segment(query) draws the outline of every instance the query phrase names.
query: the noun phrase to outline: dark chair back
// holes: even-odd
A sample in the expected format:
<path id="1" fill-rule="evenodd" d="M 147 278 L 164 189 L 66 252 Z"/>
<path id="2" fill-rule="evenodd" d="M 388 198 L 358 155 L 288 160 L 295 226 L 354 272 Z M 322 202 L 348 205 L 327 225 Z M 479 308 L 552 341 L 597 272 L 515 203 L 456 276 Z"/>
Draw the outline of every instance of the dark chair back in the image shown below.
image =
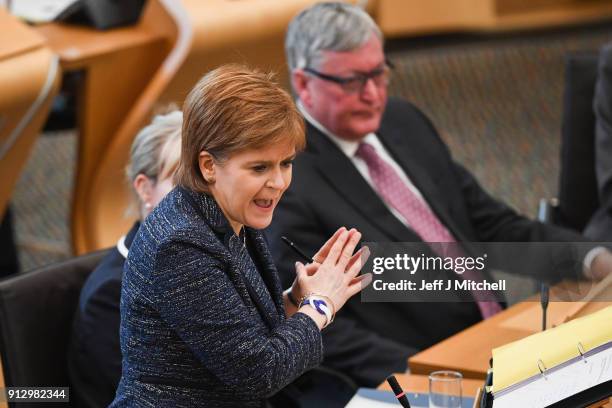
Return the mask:
<path id="1" fill-rule="evenodd" d="M 554 219 L 556 224 L 582 231 L 593 214 L 599 206 L 595 168 L 594 140 L 595 136 L 595 118 L 593 108 L 595 85 L 597 79 L 598 59 L 598 53 L 582 53 L 569 55 L 566 59 L 566 70 L 563 109 L 561 151 L 561 172 L 558 198 L 559 204 Z"/>
<path id="2" fill-rule="evenodd" d="M 0 281 L 0 353 L 6 386 L 69 386 L 69 378 L 67 368 L 67 355 L 73 318 L 78 302 L 80 291 L 86 279 L 109 250 L 102 250 L 48 266 Z M 38 406 L 38 404 L 19 403 L 18 407 Z M 58 404 L 65 407 L 69 404 Z"/>

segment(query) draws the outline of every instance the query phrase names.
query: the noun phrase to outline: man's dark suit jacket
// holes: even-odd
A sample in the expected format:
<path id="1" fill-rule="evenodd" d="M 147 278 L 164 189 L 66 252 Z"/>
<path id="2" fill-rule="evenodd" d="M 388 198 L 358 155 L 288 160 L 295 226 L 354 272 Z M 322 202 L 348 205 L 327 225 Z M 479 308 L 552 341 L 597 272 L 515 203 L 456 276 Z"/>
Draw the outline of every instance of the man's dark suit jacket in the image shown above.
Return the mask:
<path id="1" fill-rule="evenodd" d="M 595 119 L 595 149 L 596 161 L 595 165 L 600 203 L 600 207 L 595 213 L 584 230 L 585 235 L 592 239 L 600 241 L 612 241 L 612 43 L 604 47 L 599 55 L 598 75 L 595 90 L 594 105 Z"/>
<path id="2" fill-rule="evenodd" d="M 121 376 L 121 352 L 119 342 L 120 315 L 119 311 L 121 287 L 125 257 L 114 247 L 88 278 L 81 292 L 78 308 L 75 317 L 68 359 L 69 370 L 72 387 L 72 397 L 77 402 L 79 407 L 107 407 L 115 397 L 115 392 Z M 140 224 L 136 222 L 126 236 L 124 245 L 129 249 Z"/>
<path id="3" fill-rule="evenodd" d="M 294 262 L 299 259 L 281 243 L 280 236 L 285 235 L 312 255 L 340 226 L 353 227 L 362 232 L 364 242 L 419 242 L 420 237 L 395 217 L 346 156 L 332 141 L 309 123 L 307 129 L 307 149 L 295 160 L 292 183 L 276 210 L 272 225 L 266 233 L 284 286 L 288 287 L 294 278 Z M 526 219 L 485 192 L 471 174 L 453 160 L 447 148 L 430 122 L 419 110 L 406 101 L 390 98 L 377 136 L 415 184 L 436 214 L 459 241 L 485 242 L 492 241 L 562 241 L 583 240 L 575 234 Z M 358 294 L 340 311 L 334 323 L 323 332 L 325 356 L 324 364 L 348 374 L 361 385 L 376 386 L 390 373 L 406 370 L 407 357 L 479 321 L 481 316 L 475 303 L 361 303 Z"/>

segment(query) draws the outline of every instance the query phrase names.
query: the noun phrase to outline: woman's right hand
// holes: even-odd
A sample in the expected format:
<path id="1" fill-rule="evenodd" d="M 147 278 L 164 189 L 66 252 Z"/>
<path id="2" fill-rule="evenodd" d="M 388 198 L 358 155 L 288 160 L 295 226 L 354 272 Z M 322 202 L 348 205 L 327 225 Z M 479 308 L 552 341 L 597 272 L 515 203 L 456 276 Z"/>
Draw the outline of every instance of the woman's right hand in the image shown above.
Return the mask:
<path id="1" fill-rule="evenodd" d="M 371 282 L 372 277 L 370 273 L 358 276 L 361 269 L 369 257 L 369 249 L 365 246 L 354 254 L 353 253 L 361 237 L 361 233 L 354 229 L 348 231 L 344 228 L 334 240 L 330 239 L 333 243 L 327 252 L 325 258 L 314 273 L 301 263 L 296 263 L 297 284 L 302 294 L 314 294 L 328 297 L 333 304 L 332 307 L 336 312 L 345 304 L 348 299 L 359 292 Z"/>

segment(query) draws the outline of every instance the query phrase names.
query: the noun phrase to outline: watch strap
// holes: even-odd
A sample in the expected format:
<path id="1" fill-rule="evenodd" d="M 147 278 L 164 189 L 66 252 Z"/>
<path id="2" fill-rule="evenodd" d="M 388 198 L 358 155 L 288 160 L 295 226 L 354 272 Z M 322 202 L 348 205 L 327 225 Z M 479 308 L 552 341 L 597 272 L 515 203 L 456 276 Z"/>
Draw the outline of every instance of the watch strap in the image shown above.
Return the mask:
<path id="1" fill-rule="evenodd" d="M 333 315 L 331 310 L 325 299 L 319 296 L 315 295 L 311 295 L 304 298 L 301 303 L 300 306 L 308 305 L 318 312 L 326 317 L 326 322 L 324 326 L 325 327 L 330 324 L 333 320 Z"/>

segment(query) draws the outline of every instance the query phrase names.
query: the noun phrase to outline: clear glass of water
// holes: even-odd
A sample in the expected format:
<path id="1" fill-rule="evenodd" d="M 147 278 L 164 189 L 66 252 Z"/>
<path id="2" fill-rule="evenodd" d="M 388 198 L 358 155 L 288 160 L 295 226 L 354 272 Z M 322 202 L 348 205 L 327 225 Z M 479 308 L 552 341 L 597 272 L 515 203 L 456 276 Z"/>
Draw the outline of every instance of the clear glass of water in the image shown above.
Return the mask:
<path id="1" fill-rule="evenodd" d="M 454 371 L 434 371 L 429 376 L 429 408 L 461 408 L 462 400 L 462 385 L 461 387 L 462 374 Z"/>

